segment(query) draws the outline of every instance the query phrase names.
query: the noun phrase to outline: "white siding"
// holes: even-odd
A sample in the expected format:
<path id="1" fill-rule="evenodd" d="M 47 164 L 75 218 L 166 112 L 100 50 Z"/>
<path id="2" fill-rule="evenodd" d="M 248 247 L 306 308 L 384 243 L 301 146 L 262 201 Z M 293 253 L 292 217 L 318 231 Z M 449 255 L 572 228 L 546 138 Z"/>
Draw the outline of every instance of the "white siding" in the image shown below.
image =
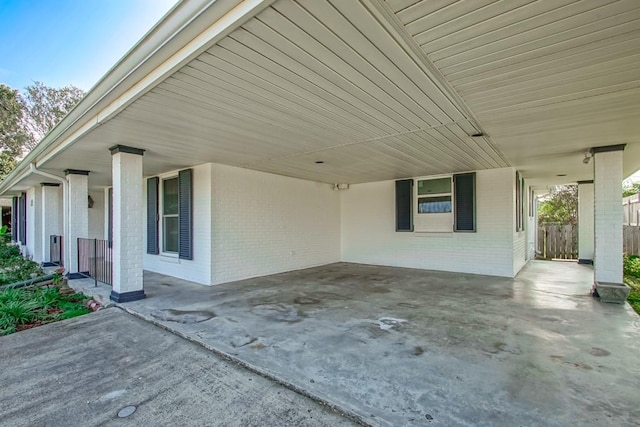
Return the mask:
<path id="1" fill-rule="evenodd" d="M 354 185 L 349 190 L 341 191 L 341 224 L 342 228 L 341 243 L 342 261 L 371 264 L 483 274 L 512 277 L 514 273 L 514 172 L 510 167 L 480 171 L 476 175 L 477 233 L 417 233 L 395 232 L 395 190 L 394 181 L 387 181 Z"/>
<path id="2" fill-rule="evenodd" d="M 331 185 L 216 164 L 213 168 L 213 284 L 293 270 L 340 261 L 340 204 L 339 191 L 333 190 Z"/>
<path id="3" fill-rule="evenodd" d="M 90 191 L 89 194 L 94 201 L 94 204 L 92 208 L 88 209 L 89 232 L 88 237 L 92 239 L 106 239 L 105 232 L 105 201 L 104 190 L 100 189 L 94 191 Z"/>
<path id="4" fill-rule="evenodd" d="M 207 285 L 211 284 L 211 239 L 212 235 L 211 218 L 211 206 L 212 202 L 211 191 L 211 163 L 193 167 L 193 253 L 193 260 L 185 260 L 179 259 L 175 256 L 162 255 L 151 255 L 146 253 L 146 178 L 143 185 L 144 189 L 145 209 L 141 214 L 143 215 L 144 251 L 145 251 L 143 264 L 145 269 Z M 177 175 L 178 170 L 168 174 L 162 175 L 161 178 Z"/>
<path id="5" fill-rule="evenodd" d="M 63 235 L 63 213 L 62 186 L 41 186 L 42 217 L 42 234 L 41 239 L 43 247 L 42 246 L 43 261 L 51 261 L 50 256 L 50 235 Z"/>

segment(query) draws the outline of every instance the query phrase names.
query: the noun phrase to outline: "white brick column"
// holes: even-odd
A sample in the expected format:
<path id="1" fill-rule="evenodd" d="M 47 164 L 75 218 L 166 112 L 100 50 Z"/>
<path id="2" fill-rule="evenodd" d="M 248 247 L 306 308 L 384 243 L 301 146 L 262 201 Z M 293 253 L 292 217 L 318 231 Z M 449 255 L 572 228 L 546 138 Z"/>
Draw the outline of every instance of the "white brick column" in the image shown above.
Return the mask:
<path id="1" fill-rule="evenodd" d="M 27 199 L 27 219 L 26 232 L 27 236 L 26 253 L 35 262 L 40 263 L 43 261 L 41 257 L 42 253 L 41 227 L 42 207 L 40 188 L 36 187 L 31 187 L 26 191 Z"/>
<path id="2" fill-rule="evenodd" d="M 623 283 L 623 233 L 622 229 L 623 213 L 622 199 L 623 159 L 623 152 L 625 144 L 592 148 L 594 160 L 594 193 L 595 209 L 594 213 L 595 235 L 595 273 L 596 289 L 600 295 L 599 284 L 611 284 L 618 285 Z"/>
<path id="3" fill-rule="evenodd" d="M 116 302 L 128 302 L 145 298 L 143 286 L 143 215 L 145 204 L 143 197 L 143 156 L 144 150 L 120 145 L 109 148 L 112 154 L 113 213 L 113 287 L 110 299 Z"/>
<path id="4" fill-rule="evenodd" d="M 587 181 L 578 181 L 578 263 L 583 264 L 592 264 L 594 257 L 594 187 L 593 180 Z"/>
<path id="5" fill-rule="evenodd" d="M 45 266 L 51 266 L 50 245 L 50 236 L 54 235 L 58 236 L 63 235 L 62 200 L 62 193 L 59 183 L 46 183 L 41 183 L 42 218 L 42 261 Z"/>
<path id="6" fill-rule="evenodd" d="M 67 234 L 64 238 L 65 255 L 64 266 L 70 279 L 81 278 L 78 265 L 78 249 L 77 238 L 88 238 L 88 179 L 89 171 L 72 169 L 66 169 L 65 173 L 68 183 L 67 199 L 65 205 L 67 213 L 65 217 L 67 224 L 66 230 Z"/>

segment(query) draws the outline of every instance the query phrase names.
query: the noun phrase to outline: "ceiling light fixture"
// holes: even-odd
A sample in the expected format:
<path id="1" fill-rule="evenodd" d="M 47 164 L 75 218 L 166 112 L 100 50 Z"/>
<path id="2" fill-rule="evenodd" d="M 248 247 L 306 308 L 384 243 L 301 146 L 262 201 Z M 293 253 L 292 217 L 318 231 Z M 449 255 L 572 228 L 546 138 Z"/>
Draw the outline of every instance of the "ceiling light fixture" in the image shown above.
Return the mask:
<path id="1" fill-rule="evenodd" d="M 590 161 L 592 157 L 592 155 L 590 151 L 587 151 L 584 156 L 583 162 L 584 164 L 588 164 Z"/>
<path id="2" fill-rule="evenodd" d="M 476 138 L 484 137 L 485 136 L 484 133 L 480 132 L 474 134 L 472 134 L 471 137 Z"/>
<path id="3" fill-rule="evenodd" d="M 324 164 L 324 161 L 315 161 L 316 164 Z"/>

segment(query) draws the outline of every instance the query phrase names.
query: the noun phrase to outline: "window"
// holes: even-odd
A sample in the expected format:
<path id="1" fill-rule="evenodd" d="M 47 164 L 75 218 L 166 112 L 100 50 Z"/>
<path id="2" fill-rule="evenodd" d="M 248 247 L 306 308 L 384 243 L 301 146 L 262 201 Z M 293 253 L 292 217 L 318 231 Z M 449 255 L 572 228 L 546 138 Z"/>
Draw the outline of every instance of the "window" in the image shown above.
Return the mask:
<path id="1" fill-rule="evenodd" d="M 167 178 L 162 180 L 162 251 L 169 253 L 178 253 L 179 245 L 179 225 L 178 210 L 179 204 L 178 181 L 178 177 Z"/>
<path id="2" fill-rule="evenodd" d="M 157 177 L 147 178 L 147 253 L 155 256 L 161 253 L 172 254 L 177 254 L 179 259 L 192 260 L 194 255 L 193 250 L 193 169 L 179 170 L 177 177 L 166 178 L 161 180 Z"/>
<path id="3" fill-rule="evenodd" d="M 450 176 L 445 178 L 427 179 L 417 180 L 416 191 L 416 231 L 435 232 L 447 232 L 452 231 L 453 217 L 452 213 L 453 209 L 452 198 L 452 184 Z"/>
<path id="4" fill-rule="evenodd" d="M 451 178 L 441 178 L 439 179 L 419 180 L 417 185 L 418 205 L 418 214 L 445 213 L 450 213 L 452 210 L 451 187 Z"/>
<path id="5" fill-rule="evenodd" d="M 456 174 L 451 177 L 426 179 L 407 179 L 396 181 L 396 232 L 476 232 L 475 173 L 470 173 Z"/>

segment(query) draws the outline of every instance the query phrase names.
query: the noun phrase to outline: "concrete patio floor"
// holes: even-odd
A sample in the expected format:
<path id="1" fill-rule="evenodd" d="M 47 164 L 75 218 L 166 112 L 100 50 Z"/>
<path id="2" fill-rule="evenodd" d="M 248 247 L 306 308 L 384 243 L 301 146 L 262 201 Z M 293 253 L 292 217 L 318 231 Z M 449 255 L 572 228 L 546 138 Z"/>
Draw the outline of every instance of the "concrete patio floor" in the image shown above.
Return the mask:
<path id="1" fill-rule="evenodd" d="M 573 263 L 533 261 L 514 279 L 342 263 L 208 287 L 145 271 L 146 300 L 123 304 L 126 309 L 237 360 L 284 383 L 360 416 L 363 421 L 376 425 L 558 425 L 635 425 L 640 417 L 640 363 L 640 319 L 628 305 L 603 304 L 589 296 L 593 275 L 590 267 Z"/>

